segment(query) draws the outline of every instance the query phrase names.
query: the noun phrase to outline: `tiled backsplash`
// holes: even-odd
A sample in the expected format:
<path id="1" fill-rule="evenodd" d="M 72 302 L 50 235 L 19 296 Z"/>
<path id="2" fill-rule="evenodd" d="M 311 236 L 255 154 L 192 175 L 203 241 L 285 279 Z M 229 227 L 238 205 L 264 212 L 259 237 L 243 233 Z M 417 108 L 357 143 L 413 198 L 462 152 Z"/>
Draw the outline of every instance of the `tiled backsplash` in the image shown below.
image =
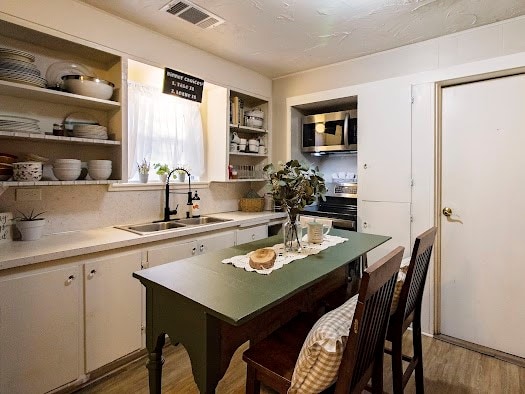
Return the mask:
<path id="1" fill-rule="evenodd" d="M 12 212 L 16 215 L 18 210 L 29 213 L 33 208 L 36 212 L 45 211 L 46 224 L 44 234 L 78 230 L 84 230 L 121 224 L 137 223 L 160 219 L 162 215 L 164 200 L 164 190 L 140 191 L 130 191 L 108 192 L 107 185 L 85 185 L 81 186 L 60 186 L 42 187 L 42 201 L 20 202 L 15 201 L 15 187 L 9 188 L 0 196 L 0 212 Z M 238 210 L 238 199 L 249 189 L 249 182 L 239 183 L 211 183 L 209 188 L 198 189 L 198 193 L 201 199 L 201 214 L 222 212 Z M 170 194 L 170 200 L 172 209 L 179 203 L 179 213 L 175 217 L 183 217 L 185 213 L 187 194 Z M 176 191 L 184 193 L 184 188 Z"/>

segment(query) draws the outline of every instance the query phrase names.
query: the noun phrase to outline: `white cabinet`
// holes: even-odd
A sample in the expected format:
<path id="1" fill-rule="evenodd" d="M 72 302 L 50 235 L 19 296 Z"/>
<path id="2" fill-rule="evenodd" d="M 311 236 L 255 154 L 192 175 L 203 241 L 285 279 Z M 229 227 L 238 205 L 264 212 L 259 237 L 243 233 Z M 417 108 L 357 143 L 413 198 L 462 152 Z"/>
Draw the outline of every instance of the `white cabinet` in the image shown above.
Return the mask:
<path id="1" fill-rule="evenodd" d="M 263 239 L 268 237 L 268 225 L 264 224 L 265 225 L 260 225 L 252 227 L 241 229 L 236 230 L 236 243 L 237 245 Z"/>
<path id="2" fill-rule="evenodd" d="M 358 209 L 358 231 L 366 233 L 391 236 L 392 239 L 376 248 L 368 253 L 368 263 L 371 264 L 388 253 L 396 247 L 401 246 L 405 246 L 404 257 L 410 256 L 411 251 L 410 238 L 410 203 L 382 202 L 378 202 L 362 201 Z"/>
<path id="3" fill-rule="evenodd" d="M 192 239 L 184 241 L 176 241 L 157 246 L 150 247 L 147 251 L 147 266 L 148 268 L 197 255 L 233 246 L 235 245 L 235 231 L 225 231 L 223 232 L 206 235 L 201 235 Z"/>
<path id="4" fill-rule="evenodd" d="M 208 140 L 213 142 L 207 147 L 208 167 L 208 179 L 214 181 L 227 181 L 231 182 L 259 180 L 264 181 L 262 168 L 271 161 L 271 132 L 268 127 L 271 123 L 270 106 L 268 99 L 230 90 L 223 88 L 217 87 L 206 92 Z M 244 114 L 255 109 L 260 109 L 264 114 L 262 127 L 256 127 L 251 123 L 246 124 Z M 237 145 L 235 149 L 230 146 L 234 132 L 238 139 L 245 140 L 244 150 L 240 150 L 241 145 Z M 250 139 L 260 141 L 261 144 L 256 152 L 250 150 L 248 142 Z M 238 113 L 234 117 L 233 113 Z"/>
<path id="5" fill-rule="evenodd" d="M 0 45 L 19 49 L 35 55 L 34 63 L 44 78 L 49 66 L 62 62 L 61 70 L 70 70 L 88 67 L 100 78 L 115 83 L 114 100 L 105 100 L 9 81 L 0 81 L 0 114 L 6 114 L 32 118 L 37 120 L 42 133 L 25 133 L 14 130 L 1 130 L 0 136 L 2 151 L 18 156 L 20 161 L 24 159 L 24 154 L 31 153 L 49 158 L 51 163 L 56 158 L 75 158 L 85 162 L 94 159 L 107 159 L 113 162 L 111 180 L 103 181 L 75 181 L 75 184 L 109 183 L 122 178 L 122 114 L 120 100 L 125 88 L 122 83 L 124 73 L 122 58 L 117 55 L 20 26 L 4 21 L 0 21 Z M 63 123 L 66 118 L 76 122 L 91 120 L 107 127 L 111 138 L 107 140 L 48 135 L 43 133 L 52 131 L 54 123 Z M 36 183 L 38 185 L 52 185 L 73 184 L 73 181 L 59 181 L 48 178 Z M 0 181 L 0 186 L 28 185 L 28 182 Z M 54 72 L 55 77 L 60 73 Z"/>
<path id="6" fill-rule="evenodd" d="M 410 202 L 411 186 L 411 106 L 410 87 L 402 81 L 394 79 L 365 85 L 359 93 L 358 138 L 358 164 L 359 196 L 360 200 Z"/>
<path id="7" fill-rule="evenodd" d="M 132 273 L 141 269 L 141 258 L 142 254 L 139 250 L 121 253 L 116 253 L 108 256 L 90 260 L 84 264 L 85 312 L 86 373 L 92 371 L 100 367 L 141 348 L 142 343 L 141 334 L 142 315 L 141 310 L 141 284 L 132 277 Z"/>
<path id="8" fill-rule="evenodd" d="M 76 380 L 81 374 L 81 361 L 83 343 L 81 335 L 81 267 L 77 265 L 62 268 L 43 270 L 0 278 L 0 393 L 43 393 Z"/>
<path id="9" fill-rule="evenodd" d="M 147 262 L 146 267 L 148 268 L 178 260 L 191 257 L 197 254 L 197 243 L 194 239 L 190 241 L 180 242 L 172 242 L 162 245 L 150 247 L 147 251 Z"/>

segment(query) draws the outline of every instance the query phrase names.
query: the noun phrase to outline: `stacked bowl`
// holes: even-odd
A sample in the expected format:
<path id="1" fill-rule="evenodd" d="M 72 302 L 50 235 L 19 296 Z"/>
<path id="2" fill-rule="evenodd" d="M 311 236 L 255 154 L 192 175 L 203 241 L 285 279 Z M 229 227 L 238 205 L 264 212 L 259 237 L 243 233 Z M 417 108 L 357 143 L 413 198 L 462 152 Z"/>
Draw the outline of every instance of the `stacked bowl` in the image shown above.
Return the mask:
<path id="1" fill-rule="evenodd" d="M 88 163 L 88 172 L 91 179 L 96 180 L 107 180 L 111 176 L 112 170 L 112 160 L 90 160 Z"/>
<path id="2" fill-rule="evenodd" d="M 55 159 L 53 166 L 53 173 L 55 177 L 59 180 L 65 181 L 69 181 L 76 180 L 80 176 L 81 172 L 81 161 L 76 159 Z"/>
<path id="3" fill-rule="evenodd" d="M 0 181 L 5 181 L 10 179 L 13 175 L 13 163 L 17 160 L 17 156 L 12 155 L 5 153 L 0 152 Z"/>

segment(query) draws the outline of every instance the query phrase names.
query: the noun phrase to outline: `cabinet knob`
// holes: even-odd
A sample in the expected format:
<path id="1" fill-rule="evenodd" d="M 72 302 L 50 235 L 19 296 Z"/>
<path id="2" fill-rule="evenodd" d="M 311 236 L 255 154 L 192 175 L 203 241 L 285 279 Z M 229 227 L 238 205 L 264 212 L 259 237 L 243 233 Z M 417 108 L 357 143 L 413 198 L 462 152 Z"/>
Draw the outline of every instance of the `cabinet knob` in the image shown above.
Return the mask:
<path id="1" fill-rule="evenodd" d="M 252 240 L 255 240 L 255 234 L 252 234 L 252 238 L 251 236 Z"/>
<path id="2" fill-rule="evenodd" d="M 201 253 L 204 252 L 204 245 L 203 244 L 199 246 L 201 247 L 199 249 Z"/>
<path id="3" fill-rule="evenodd" d="M 195 255 L 196 251 L 196 248 L 193 248 L 192 251 L 192 255 Z"/>
<path id="4" fill-rule="evenodd" d="M 66 281 L 66 285 L 70 285 L 73 281 L 74 279 L 75 281 L 75 277 L 74 275 L 70 275 Z"/>
<path id="5" fill-rule="evenodd" d="M 89 278 L 93 278 L 96 272 L 96 271 L 97 270 L 93 269 L 89 272 L 88 276 Z"/>
<path id="6" fill-rule="evenodd" d="M 363 228 L 367 228 L 368 227 L 368 223 L 366 222 L 367 221 L 363 222 Z"/>
<path id="7" fill-rule="evenodd" d="M 366 163 L 364 164 L 363 165 L 364 170 L 365 169 L 369 168 L 368 167 Z"/>

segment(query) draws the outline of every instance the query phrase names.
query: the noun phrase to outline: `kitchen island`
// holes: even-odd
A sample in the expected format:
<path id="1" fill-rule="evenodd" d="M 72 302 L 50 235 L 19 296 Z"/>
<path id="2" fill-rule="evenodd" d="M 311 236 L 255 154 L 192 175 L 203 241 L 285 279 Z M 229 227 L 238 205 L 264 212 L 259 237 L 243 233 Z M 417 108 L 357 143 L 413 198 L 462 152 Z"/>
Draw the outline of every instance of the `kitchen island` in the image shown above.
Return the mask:
<path id="1" fill-rule="evenodd" d="M 218 382 L 223 376 L 236 349 L 247 340 L 257 342 L 301 312 L 313 310 L 319 300 L 331 292 L 346 284 L 348 264 L 391 238 L 386 236 L 366 234 L 332 229 L 330 234 L 345 237 L 349 240 L 318 253 L 290 263 L 268 275 L 262 275 L 221 263 L 222 260 L 281 242 L 281 237 L 277 236 L 229 248 L 140 271 L 133 274 L 146 287 L 146 346 L 149 353 L 149 380 L 151 393 L 161 393 L 162 349 L 167 333 L 173 343 L 178 342 L 184 345 L 189 354 L 196 383 L 202 393 L 213 393 Z"/>

